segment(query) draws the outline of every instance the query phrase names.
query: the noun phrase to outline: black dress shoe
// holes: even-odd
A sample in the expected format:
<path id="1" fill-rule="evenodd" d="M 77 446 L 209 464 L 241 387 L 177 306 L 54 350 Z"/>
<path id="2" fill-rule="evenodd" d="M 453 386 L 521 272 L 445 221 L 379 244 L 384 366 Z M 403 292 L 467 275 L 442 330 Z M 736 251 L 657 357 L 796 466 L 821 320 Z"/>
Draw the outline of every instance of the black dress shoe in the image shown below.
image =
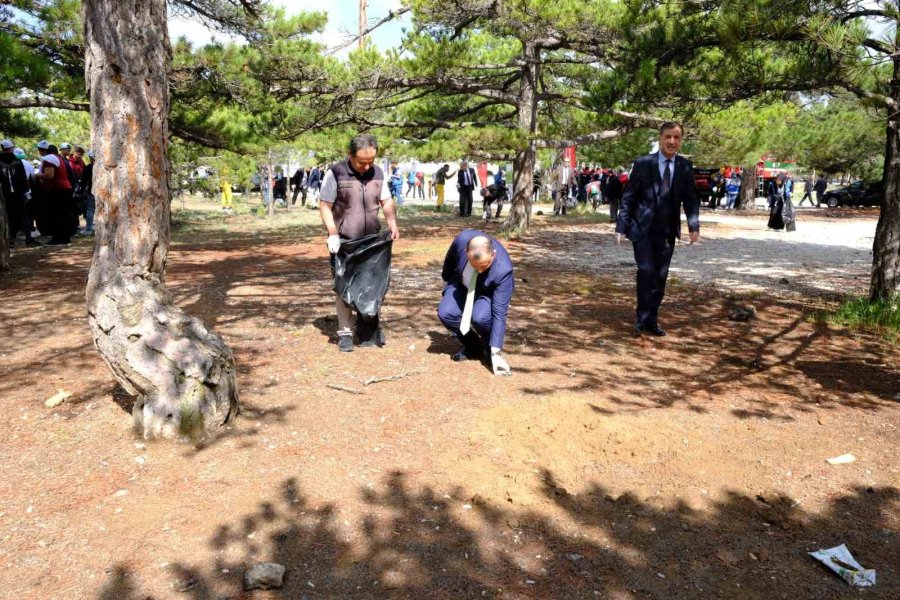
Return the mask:
<path id="1" fill-rule="evenodd" d="M 467 355 L 465 350 L 459 350 L 451 356 L 451 360 L 455 362 L 461 362 L 469 360 L 471 358 Z"/>
<path id="2" fill-rule="evenodd" d="M 660 327 L 656 324 L 649 325 L 643 324 L 637 324 L 635 327 L 635 331 L 638 333 L 647 333 L 655 336 L 662 337 L 667 335 L 665 331 Z"/>

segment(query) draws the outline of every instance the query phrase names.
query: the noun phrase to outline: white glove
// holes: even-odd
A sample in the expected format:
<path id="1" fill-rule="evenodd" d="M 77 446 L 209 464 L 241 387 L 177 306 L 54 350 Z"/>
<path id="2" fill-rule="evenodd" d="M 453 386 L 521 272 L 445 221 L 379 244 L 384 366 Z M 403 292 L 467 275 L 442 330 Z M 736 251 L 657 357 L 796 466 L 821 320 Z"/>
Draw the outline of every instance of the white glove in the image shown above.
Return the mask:
<path id="1" fill-rule="evenodd" d="M 326 242 L 329 253 L 336 254 L 340 248 L 341 242 L 340 236 L 336 234 L 334 235 L 329 235 Z"/>
<path id="2" fill-rule="evenodd" d="M 499 354 L 491 354 L 492 366 L 494 375 L 499 375 L 506 376 L 511 375 L 511 369 L 507 361 Z"/>
<path id="3" fill-rule="evenodd" d="M 624 242 L 623 241 L 625 238 L 624 234 L 618 233 L 615 234 L 616 245 L 620 245 Z"/>

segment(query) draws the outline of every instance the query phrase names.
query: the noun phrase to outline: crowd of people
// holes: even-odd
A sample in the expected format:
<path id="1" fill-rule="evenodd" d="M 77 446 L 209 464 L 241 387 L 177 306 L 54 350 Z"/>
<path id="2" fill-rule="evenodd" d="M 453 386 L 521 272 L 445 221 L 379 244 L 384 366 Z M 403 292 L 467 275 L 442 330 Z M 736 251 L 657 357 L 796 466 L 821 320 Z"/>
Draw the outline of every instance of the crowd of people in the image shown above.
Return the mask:
<path id="1" fill-rule="evenodd" d="M 37 157 L 30 160 L 25 150 L 7 138 L 0 142 L 0 185 L 7 210 L 8 231 L 10 247 L 15 247 L 21 237 L 25 246 L 62 246 L 70 244 L 73 236 L 93 234 L 95 202 L 92 190 L 93 178 L 93 153 L 77 145 L 62 143 L 58 146 L 42 139 L 36 146 Z"/>
<path id="2" fill-rule="evenodd" d="M 570 169 L 565 163 L 561 163 L 556 169 L 551 195 L 554 202 L 554 215 L 561 216 L 579 204 L 584 205 L 590 204 L 596 212 L 603 203 L 609 204 L 609 221 L 615 222 L 620 201 L 629 180 L 628 172 L 623 168 L 603 168 L 593 165 L 581 164 L 580 168 Z M 541 178 L 536 178 L 535 189 L 536 198 L 540 192 Z"/>

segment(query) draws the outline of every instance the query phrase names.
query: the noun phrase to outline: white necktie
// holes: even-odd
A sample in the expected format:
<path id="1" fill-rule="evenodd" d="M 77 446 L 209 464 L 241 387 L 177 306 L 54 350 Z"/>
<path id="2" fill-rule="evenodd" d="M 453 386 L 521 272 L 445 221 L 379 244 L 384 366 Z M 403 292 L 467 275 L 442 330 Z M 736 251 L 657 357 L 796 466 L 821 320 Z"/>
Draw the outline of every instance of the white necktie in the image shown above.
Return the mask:
<path id="1" fill-rule="evenodd" d="M 472 318 L 474 304 L 476 283 L 478 273 L 474 268 L 470 279 L 464 308 L 460 325 L 460 331 L 464 336 L 469 332 Z"/>

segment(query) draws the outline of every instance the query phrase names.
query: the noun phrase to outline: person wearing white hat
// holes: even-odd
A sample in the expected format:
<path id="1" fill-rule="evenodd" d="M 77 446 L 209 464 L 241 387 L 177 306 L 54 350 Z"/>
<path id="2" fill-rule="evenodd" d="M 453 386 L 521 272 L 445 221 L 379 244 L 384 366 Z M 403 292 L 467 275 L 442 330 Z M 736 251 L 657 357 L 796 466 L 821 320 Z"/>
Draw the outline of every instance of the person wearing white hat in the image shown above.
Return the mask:
<path id="1" fill-rule="evenodd" d="M 20 230 L 24 233 L 27 246 L 41 245 L 32 239 L 30 223 L 26 211 L 26 197 L 29 191 L 28 177 L 24 167 L 19 159 L 14 155 L 14 144 L 9 140 L 3 139 L 0 143 L 0 186 L 6 206 L 8 218 L 8 225 L 9 247 L 14 246 L 17 234 Z"/>

